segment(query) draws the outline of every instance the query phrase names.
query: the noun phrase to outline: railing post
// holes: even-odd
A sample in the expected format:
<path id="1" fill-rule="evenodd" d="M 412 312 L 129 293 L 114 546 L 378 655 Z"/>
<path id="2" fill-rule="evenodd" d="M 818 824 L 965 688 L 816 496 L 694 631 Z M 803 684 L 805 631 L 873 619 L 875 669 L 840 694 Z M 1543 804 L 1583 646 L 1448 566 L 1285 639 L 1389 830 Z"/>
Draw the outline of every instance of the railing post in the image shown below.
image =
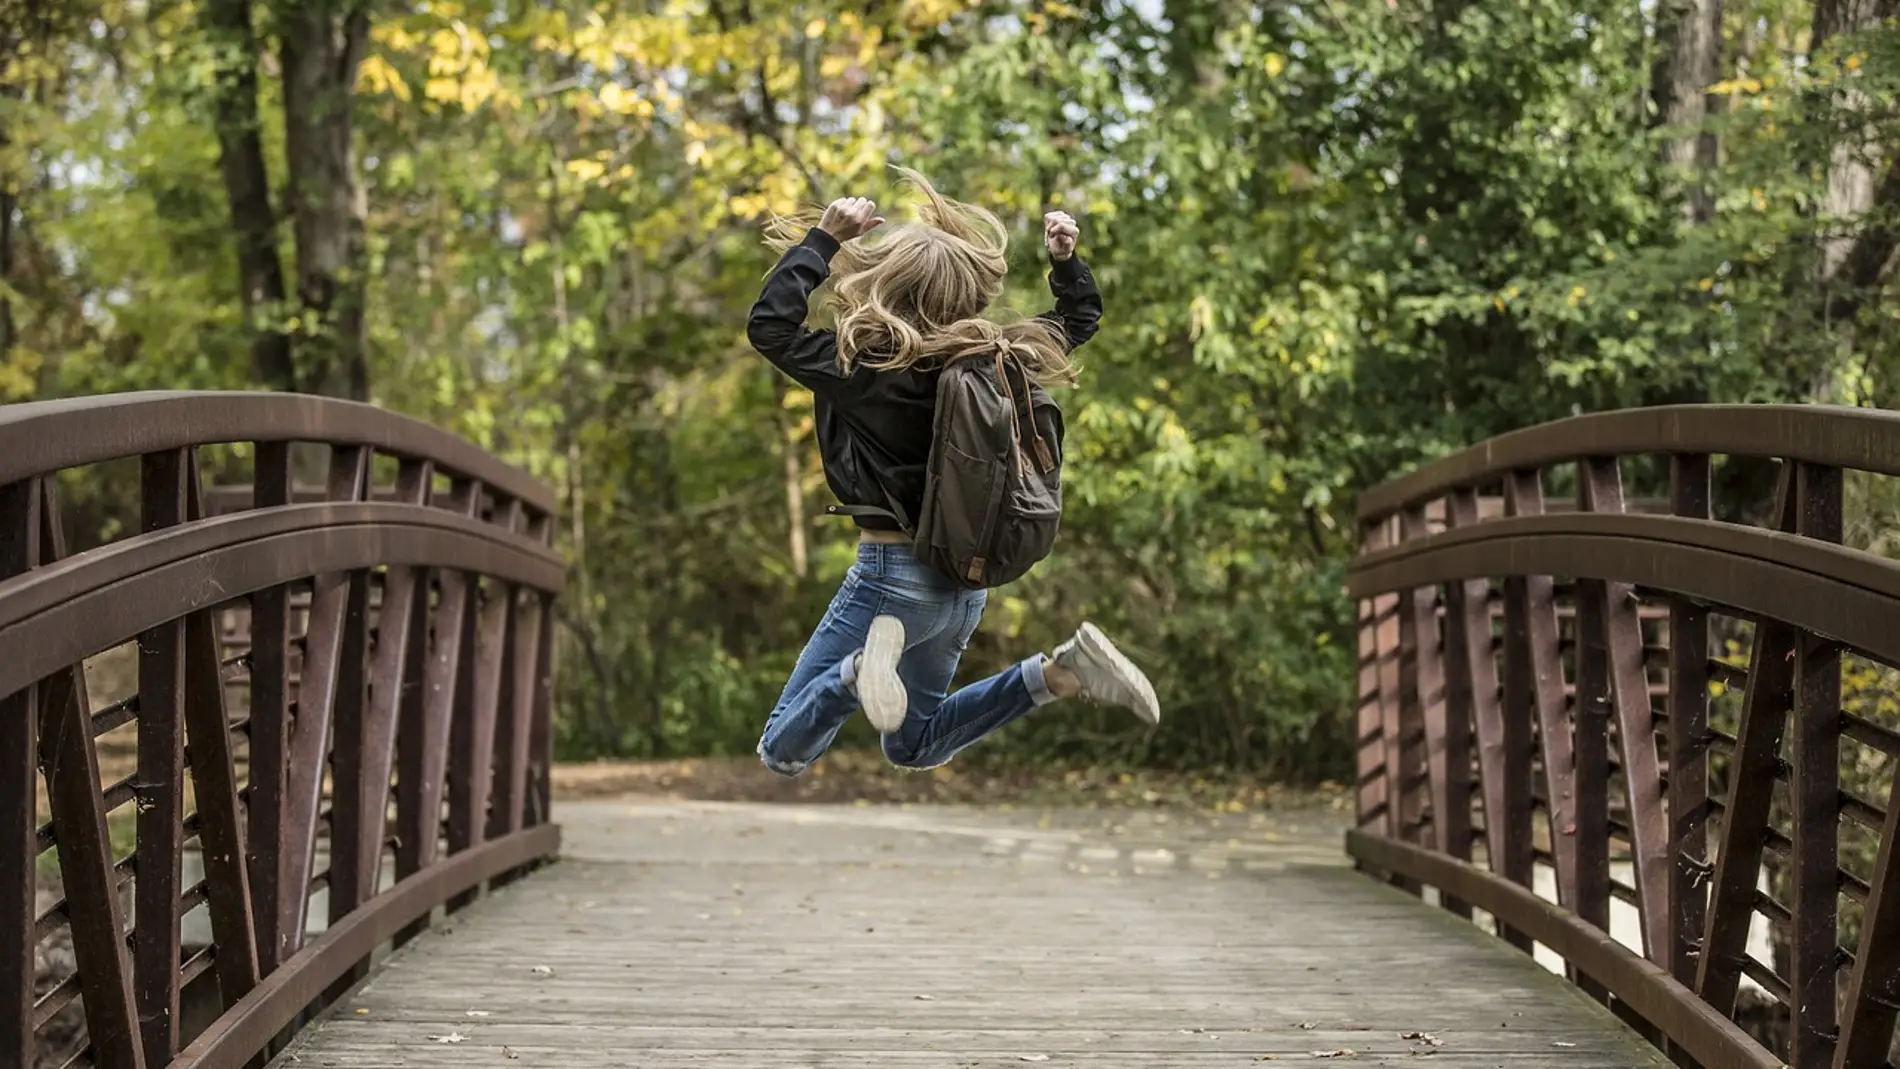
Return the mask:
<path id="1" fill-rule="evenodd" d="M 36 867 L 39 851 L 37 836 L 37 772 L 33 760 L 37 746 L 38 684 L 0 698 L 0 858 L 21 858 L 9 876 L 0 868 L 0 961 L 14 960 L 0 989 L 6 1000 L 0 1007 L 0 1064 L 32 1065 L 35 1031 Z M 0 581 L 25 573 L 39 563 L 39 483 L 35 478 L 0 486 Z"/>
<path id="2" fill-rule="evenodd" d="M 1579 893 L 1576 842 L 1575 762 L 1571 727 L 1566 708 L 1553 578 L 1546 575 L 1508 576 L 1505 583 L 1506 611 L 1506 717 L 1526 723 L 1534 718 L 1538 729 L 1538 749 L 1544 765 L 1546 812 L 1559 903 L 1575 911 Z M 1544 514 L 1544 499 L 1540 470 L 1530 469 L 1510 472 L 1505 484 L 1505 508 L 1508 516 L 1527 517 Z"/>
<path id="3" fill-rule="evenodd" d="M 1668 703 L 1670 904 L 1663 941 L 1668 950 L 1668 967 L 1676 980 L 1693 989 L 1706 911 L 1707 893 L 1703 885 L 1712 868 L 1708 855 L 1708 789 L 1709 625 L 1707 609 L 1683 596 L 1671 596 L 1668 635 Z M 1671 512 L 1678 517 L 1707 520 L 1710 516 L 1710 466 L 1707 454 L 1677 454 L 1671 457 Z"/>
<path id="4" fill-rule="evenodd" d="M 260 976 L 268 976 L 285 957 L 285 936 L 281 924 L 286 887 L 284 840 L 288 750 L 291 722 L 289 679 L 289 585 L 277 585 L 256 591 L 251 595 L 249 779 L 247 855 L 253 903 L 252 908 Z M 288 442 L 262 442 L 255 445 L 252 508 L 288 506 L 292 491 L 292 467 Z"/>
<path id="5" fill-rule="evenodd" d="M 1493 872 L 1529 888 L 1533 875 L 1528 711 L 1507 717 L 1500 705 L 1500 686 L 1487 579 L 1447 583 L 1446 638 L 1449 701 L 1453 726 L 1463 726 L 1468 714 L 1477 738 L 1487 860 Z M 1447 499 L 1447 525 L 1450 530 L 1468 529 L 1479 524 L 1477 489 L 1469 487 L 1453 491 Z M 1520 932 L 1500 924 L 1500 936 L 1521 950 L 1530 951 L 1532 942 Z M 1468 753 L 1453 758 L 1448 747 L 1447 763 L 1458 768 L 1469 761 Z M 1457 856 L 1468 860 L 1469 848 Z"/>
<path id="6" fill-rule="evenodd" d="M 1838 933 L 1838 858 L 1840 722 L 1840 647 L 1835 642 L 1803 630 L 1798 641 L 1795 660 L 1790 792 L 1792 797 L 1791 910 L 1794 918 L 1789 965 L 1790 1010 L 1793 1018 L 1790 1063 L 1793 1069 L 1825 1069 L 1833 1063 L 1837 1021 Z M 1802 462 L 1795 468 L 1796 532 L 1805 538 L 1838 543 L 1843 536 L 1843 482 L 1841 469 Z"/>
<path id="7" fill-rule="evenodd" d="M 1434 843 L 1440 851 L 1465 861 L 1470 857 L 1470 712 L 1467 705 L 1451 708 L 1446 679 L 1446 649 L 1438 618 L 1439 587 L 1434 584 L 1409 590 L 1402 603 L 1401 644 L 1413 652 L 1409 691 L 1423 741 Z M 1403 540 L 1414 541 L 1429 537 L 1423 504 L 1414 504 L 1401 514 Z M 1445 909 L 1469 918 L 1469 906 L 1448 897 L 1441 901 Z"/>
<path id="8" fill-rule="evenodd" d="M 1383 821 L 1388 835 L 1396 835 L 1397 800 L 1390 790 L 1390 770 L 1385 732 L 1386 695 L 1382 688 L 1382 647 L 1380 634 L 1387 612 L 1396 609 L 1396 598 L 1386 595 L 1358 600 L 1357 670 L 1358 686 L 1356 783 L 1358 827 L 1365 828 L 1376 818 Z M 1361 525 L 1361 553 L 1375 552 L 1388 546 L 1389 523 L 1369 522 Z M 1380 796 L 1376 806 L 1369 801 L 1369 793 L 1376 788 Z"/>

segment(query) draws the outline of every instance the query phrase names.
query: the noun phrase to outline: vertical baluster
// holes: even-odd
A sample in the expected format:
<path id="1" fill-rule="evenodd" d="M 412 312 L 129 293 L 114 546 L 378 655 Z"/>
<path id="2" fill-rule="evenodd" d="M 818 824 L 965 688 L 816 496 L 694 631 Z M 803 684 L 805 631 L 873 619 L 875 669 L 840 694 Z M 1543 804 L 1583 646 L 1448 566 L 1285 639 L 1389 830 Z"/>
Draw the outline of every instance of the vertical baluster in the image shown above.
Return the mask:
<path id="1" fill-rule="evenodd" d="M 1527 712 L 1535 715 L 1544 770 L 1550 836 L 1559 902 L 1574 911 L 1580 891 L 1575 840 L 1576 823 L 1575 760 L 1571 726 L 1566 712 L 1553 579 L 1549 576 L 1508 577 L 1505 584 L 1507 695 L 1514 706 L 1506 714 L 1528 721 Z M 1509 516 L 1534 516 L 1544 513 L 1544 498 L 1539 470 L 1513 471 L 1505 483 L 1506 509 Z"/>
<path id="2" fill-rule="evenodd" d="M 1697 971 L 1696 991 L 1722 1016 L 1734 1016 L 1749 925 L 1755 914 L 1757 884 L 1784 729 L 1792 696 L 1796 634 L 1791 626 L 1765 618 L 1756 623 L 1734 754 L 1728 771 L 1728 790 Z M 1791 466 L 1783 465 L 1776 496 L 1779 530 L 1792 530 L 1795 525 L 1795 496 Z"/>
<path id="3" fill-rule="evenodd" d="M 1513 710 L 1514 724 L 1500 706 L 1497 663 L 1493 645 L 1488 580 L 1474 579 L 1447 584 L 1446 636 L 1449 698 L 1453 726 L 1464 727 L 1468 715 L 1477 739 L 1488 863 L 1492 871 L 1523 886 L 1531 886 L 1530 759 L 1527 709 Z M 1478 490 L 1466 488 L 1454 491 L 1447 500 L 1447 526 L 1454 531 L 1478 525 Z M 1523 933 L 1501 925 L 1499 934 L 1518 949 L 1529 950 L 1532 942 Z M 1469 735 L 1455 757 L 1447 746 L 1447 762 L 1457 768 L 1469 765 Z M 1456 857 L 1469 858 L 1468 847 Z"/>
<path id="4" fill-rule="evenodd" d="M 106 818 L 83 667 L 75 664 L 41 681 L 40 763 L 46 782 L 89 1040 L 99 1069 L 142 1069 L 146 1066 L 126 945 L 124 917 Z M 40 482 L 40 546 L 43 564 L 63 559 L 66 551 L 54 481 L 45 477 Z"/>
<path id="5" fill-rule="evenodd" d="M 1682 596 L 1670 598 L 1668 696 L 1670 856 L 1671 860 L 1667 940 L 1670 972 L 1683 984 L 1694 987 L 1698 948 L 1706 916 L 1706 894 L 1701 883 L 1708 870 L 1708 805 L 1709 620 L 1706 609 Z M 1671 502 L 1674 515 L 1707 520 L 1710 515 L 1710 467 L 1707 455 L 1674 455 L 1671 461 Z"/>
<path id="6" fill-rule="evenodd" d="M 363 679 L 364 579 L 360 572 L 318 576 L 312 598 L 296 720 L 290 741 L 284 814 L 283 876 L 279 906 L 280 937 L 286 953 L 294 952 L 303 943 L 317 826 L 332 723 L 338 719 L 360 722 Z M 370 467 L 370 449 L 351 446 L 333 449 L 327 496 L 334 501 L 359 501 L 366 494 Z M 340 747 L 332 779 L 339 784 L 356 783 L 355 747 Z"/>
<path id="7" fill-rule="evenodd" d="M 167 1064 L 178 1049 L 181 940 L 178 908 L 182 891 L 184 742 L 184 622 L 181 617 L 141 633 L 138 640 L 138 756 L 135 904 L 135 982 L 146 1063 L 155 1066 Z M 146 533 L 181 524 L 185 520 L 186 474 L 196 460 L 192 450 L 170 450 L 146 455 L 142 461 L 142 527 Z"/>
<path id="8" fill-rule="evenodd" d="M 1601 579 L 1579 578 L 1576 584 L 1575 642 L 1577 673 L 1571 710 L 1574 770 L 1574 806 L 1571 836 L 1575 858 L 1577 898 L 1571 907 L 1579 917 L 1605 931 L 1609 928 L 1610 876 L 1608 814 L 1608 739 L 1611 704 L 1611 670 L 1607 641 L 1607 584 Z M 1579 507 L 1590 508 L 1591 462 L 1587 460 L 1578 463 Z M 1606 990 L 1594 980 L 1572 972 L 1582 989 L 1600 1000 L 1607 998 Z"/>
<path id="9" fill-rule="evenodd" d="M 1383 823 L 1390 835 L 1394 831 L 1395 800 L 1387 791 L 1388 766 L 1385 759 L 1384 708 L 1380 686 L 1381 657 L 1378 632 L 1382 605 L 1395 600 L 1388 597 L 1360 598 L 1358 635 L 1357 792 L 1357 823 L 1360 828 L 1369 827 L 1375 819 Z M 1362 553 L 1373 553 L 1386 548 L 1388 524 L 1363 524 L 1361 535 Z"/>
<path id="10" fill-rule="evenodd" d="M 539 656 L 541 598 L 524 591 L 516 597 L 513 656 L 507 686 L 498 697 L 503 704 L 499 719 L 507 728 L 499 733 L 496 743 L 497 780 L 494 805 L 490 815 L 489 834 L 492 839 L 522 829 L 526 803 L 532 724 L 537 687 L 536 670 Z"/>
<path id="11" fill-rule="evenodd" d="M 1600 630 L 1590 638 L 1602 645 L 1606 660 L 1611 706 L 1616 717 L 1640 925 L 1646 956 L 1660 964 L 1667 964 L 1665 933 L 1668 896 L 1667 817 L 1663 808 L 1661 771 L 1657 757 L 1657 725 L 1649 694 L 1637 597 L 1632 584 L 1608 580 L 1589 584 L 1589 592 L 1600 600 L 1591 608 L 1600 618 Z M 1592 513 L 1619 514 L 1624 511 L 1622 483 L 1616 458 L 1595 456 L 1580 463 L 1581 505 Z"/>
<path id="12" fill-rule="evenodd" d="M 1414 661 L 1412 685 L 1419 725 L 1422 729 L 1435 844 L 1440 851 L 1461 859 L 1470 858 L 1469 706 L 1450 707 L 1446 676 L 1446 650 L 1437 614 L 1438 586 L 1412 588 L 1401 605 L 1407 614 L 1401 627 L 1409 630 Z M 1404 540 L 1413 542 L 1429 536 L 1422 504 L 1405 509 L 1401 519 Z M 1461 916 L 1470 917 L 1469 905 L 1445 896 L 1443 907 Z"/>
<path id="13" fill-rule="evenodd" d="M 540 825 L 551 821 L 552 766 L 553 762 L 552 695 L 554 600 L 552 596 L 540 595 L 539 635 L 536 645 L 538 652 L 535 664 L 532 751 L 536 772 L 530 824 Z"/>
<path id="14" fill-rule="evenodd" d="M 1789 905 L 1793 915 L 1789 981 L 1793 1022 L 1790 1063 L 1796 1069 L 1822 1069 L 1833 1062 L 1837 1020 L 1837 955 L 1840 696 L 1840 646 L 1830 640 L 1803 631 L 1798 638 L 1795 665 L 1791 780 L 1793 845 L 1790 863 L 1793 891 Z M 1801 462 L 1796 469 L 1797 533 L 1805 538 L 1838 543 L 1843 535 L 1843 482 L 1841 469 Z"/>
<path id="15" fill-rule="evenodd" d="M 0 857 L 23 859 L 8 876 L 0 872 L 0 961 L 14 961 L 0 987 L 0 1065 L 33 1065 L 36 926 L 35 878 L 37 855 L 37 770 L 33 761 L 37 743 L 38 687 L 30 687 L 0 698 L 0 852 Z M 0 581 L 25 573 L 39 563 L 39 487 L 37 478 L 0 486 Z"/>
<path id="16" fill-rule="evenodd" d="M 1900 777 L 1890 778 L 1890 790 L 1860 938 L 1846 996 L 1844 1019 L 1832 1069 L 1881 1069 L 1886 1066 L 1895 1031 L 1896 1010 L 1900 1010 Z"/>
<path id="17" fill-rule="evenodd" d="M 240 802 L 222 672 L 217 609 L 208 607 L 192 613 L 185 621 L 185 727 L 189 736 L 188 749 L 215 952 L 213 962 L 217 975 L 222 1006 L 228 1009 L 258 983 L 258 960 Z M 186 474 L 186 518 L 193 522 L 205 518 L 198 465 L 193 462 Z"/>
<path id="18" fill-rule="evenodd" d="M 289 659 L 289 585 L 260 589 L 251 595 L 249 777 L 247 854 L 260 975 L 268 975 L 285 957 L 285 943 L 280 923 L 285 895 L 283 849 L 288 741 L 290 728 Z M 289 442 L 264 442 L 255 444 L 253 508 L 281 507 L 291 502 L 292 472 Z"/>
<path id="19" fill-rule="evenodd" d="M 450 807 L 448 825 L 448 845 L 451 852 L 459 852 L 482 842 L 493 778 L 496 723 L 513 658 L 515 623 L 515 587 L 501 582 L 490 583 L 486 603 L 482 606 L 471 715 L 457 716 L 452 729 L 449 775 Z M 495 524 L 505 530 L 513 530 L 520 511 L 519 502 L 510 500 L 496 509 Z M 458 908 L 473 897 L 472 892 L 453 899 L 451 908 Z"/>

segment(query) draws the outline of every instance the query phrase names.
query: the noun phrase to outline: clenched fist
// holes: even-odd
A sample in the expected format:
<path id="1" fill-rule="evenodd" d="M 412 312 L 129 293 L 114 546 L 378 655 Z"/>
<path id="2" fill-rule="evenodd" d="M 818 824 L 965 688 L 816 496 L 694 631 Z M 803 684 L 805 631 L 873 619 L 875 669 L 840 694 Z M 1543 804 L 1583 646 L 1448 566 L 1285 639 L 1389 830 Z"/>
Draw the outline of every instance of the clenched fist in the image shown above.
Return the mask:
<path id="1" fill-rule="evenodd" d="M 1079 235 L 1079 228 L 1074 218 L 1065 212 L 1055 211 L 1045 214 L 1045 244 L 1052 259 L 1058 262 L 1066 261 L 1074 255 Z"/>
<path id="2" fill-rule="evenodd" d="M 819 228 L 841 243 L 857 238 L 887 221 L 877 214 L 875 203 L 867 198 L 857 197 L 846 197 L 834 201 L 826 207 L 818 224 Z"/>

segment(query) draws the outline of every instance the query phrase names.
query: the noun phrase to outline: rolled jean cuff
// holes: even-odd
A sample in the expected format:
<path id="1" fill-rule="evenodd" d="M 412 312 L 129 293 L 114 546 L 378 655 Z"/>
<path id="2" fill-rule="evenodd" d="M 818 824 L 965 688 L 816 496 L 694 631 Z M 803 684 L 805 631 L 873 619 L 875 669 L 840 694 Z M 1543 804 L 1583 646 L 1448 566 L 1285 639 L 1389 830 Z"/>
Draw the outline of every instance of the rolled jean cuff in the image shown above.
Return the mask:
<path id="1" fill-rule="evenodd" d="M 839 665 L 838 669 L 841 682 L 846 692 L 856 697 L 857 693 L 857 674 L 860 651 L 856 651 L 844 659 Z"/>
<path id="2" fill-rule="evenodd" d="M 1057 701 L 1058 697 L 1049 689 L 1044 675 L 1045 655 L 1038 653 L 1022 662 L 1021 669 L 1024 683 L 1034 704 L 1039 707 Z"/>

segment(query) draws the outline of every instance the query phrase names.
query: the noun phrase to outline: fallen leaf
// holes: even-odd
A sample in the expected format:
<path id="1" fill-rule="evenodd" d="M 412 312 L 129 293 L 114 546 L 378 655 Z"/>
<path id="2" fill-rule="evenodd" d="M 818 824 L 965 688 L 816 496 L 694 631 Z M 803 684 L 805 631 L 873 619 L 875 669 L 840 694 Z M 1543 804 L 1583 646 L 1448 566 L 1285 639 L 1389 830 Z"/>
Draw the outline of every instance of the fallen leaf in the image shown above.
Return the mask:
<path id="1" fill-rule="evenodd" d="M 467 1010 L 464 1015 L 473 1018 L 485 1018 L 491 1015 L 489 1011 L 473 1010 Z"/>
<path id="2" fill-rule="evenodd" d="M 1574 1042 L 1562 1041 L 1555 1041 L 1551 1044 L 1555 1047 L 1564 1048 L 1574 1048 L 1578 1045 Z"/>
<path id="3" fill-rule="evenodd" d="M 371 1011 L 367 1008 L 357 1008 L 354 1012 L 358 1015 L 368 1015 Z"/>
<path id="4" fill-rule="evenodd" d="M 1041 1062 L 1049 1060 L 1049 1056 L 1045 1054 L 1032 1054 L 1030 1055 L 1022 1055 L 1018 1056 L 1018 1060 L 1025 1062 Z"/>
<path id="5" fill-rule="evenodd" d="M 505 1059 L 518 1060 L 520 1056 L 513 1048 L 506 1046 L 502 1046 L 502 1053 Z"/>
<path id="6" fill-rule="evenodd" d="M 537 965 L 532 967 L 531 971 L 537 975 L 549 976 L 553 975 L 554 970 L 550 966 L 542 965 Z"/>
<path id="7" fill-rule="evenodd" d="M 1418 1031 L 1400 1033 L 1400 1038 L 1404 1040 L 1423 1042 L 1434 1047 L 1442 1045 L 1442 1041 L 1431 1033 Z"/>
<path id="8" fill-rule="evenodd" d="M 1339 1049 L 1310 1052 L 1312 1057 L 1318 1059 L 1326 1059 L 1349 1058 L 1357 1055 L 1352 1049 Z"/>
<path id="9" fill-rule="evenodd" d="M 460 1043 L 465 1041 L 466 1037 L 457 1032 L 451 1032 L 444 1035 L 432 1035 L 428 1037 L 431 1041 L 447 1044 Z"/>
<path id="10" fill-rule="evenodd" d="M 1317 1028 L 1317 1022 L 1300 1022 L 1297 1027 L 1302 1030 L 1313 1030 Z"/>
<path id="11" fill-rule="evenodd" d="M 926 994 L 919 994 L 913 997 L 917 1000 L 926 1001 L 934 1001 L 934 996 Z"/>

